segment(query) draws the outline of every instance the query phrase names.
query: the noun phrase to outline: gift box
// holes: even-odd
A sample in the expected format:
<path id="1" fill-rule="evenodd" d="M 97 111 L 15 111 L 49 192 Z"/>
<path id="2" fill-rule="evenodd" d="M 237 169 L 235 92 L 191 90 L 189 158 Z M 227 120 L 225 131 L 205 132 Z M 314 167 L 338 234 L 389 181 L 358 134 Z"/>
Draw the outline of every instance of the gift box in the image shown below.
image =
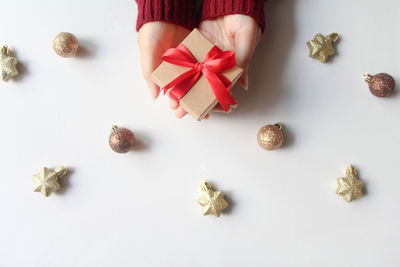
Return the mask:
<path id="1" fill-rule="evenodd" d="M 241 76 L 243 69 L 236 65 L 235 57 L 233 51 L 222 51 L 196 29 L 194 29 L 182 42 L 177 48 L 172 48 L 167 50 L 162 57 L 163 61 L 159 66 L 152 74 L 152 80 L 171 98 L 179 102 L 180 106 L 184 109 L 196 119 L 200 120 L 206 116 L 219 102 L 224 110 L 228 110 L 229 106 L 236 104 L 230 93 L 231 88 Z"/>

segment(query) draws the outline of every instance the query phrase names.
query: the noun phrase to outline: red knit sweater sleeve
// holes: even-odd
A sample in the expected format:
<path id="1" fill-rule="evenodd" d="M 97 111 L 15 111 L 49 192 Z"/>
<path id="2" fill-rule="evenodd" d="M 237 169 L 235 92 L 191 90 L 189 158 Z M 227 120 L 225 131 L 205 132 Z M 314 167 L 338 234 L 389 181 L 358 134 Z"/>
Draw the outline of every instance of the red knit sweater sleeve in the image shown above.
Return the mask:
<path id="1" fill-rule="evenodd" d="M 213 19 L 217 17 L 228 15 L 237 14 L 241 14 L 245 15 L 250 16 L 258 23 L 264 33 L 265 27 L 264 0 L 204 0 L 200 20 L 204 20 Z"/>
<path id="2" fill-rule="evenodd" d="M 195 1 L 181 0 L 136 0 L 138 7 L 138 13 L 136 29 L 138 31 L 142 25 L 148 22 L 155 21 L 162 21 L 177 24 L 186 28 L 191 29 L 196 28 L 198 21 L 198 16 L 196 10 L 196 5 Z"/>

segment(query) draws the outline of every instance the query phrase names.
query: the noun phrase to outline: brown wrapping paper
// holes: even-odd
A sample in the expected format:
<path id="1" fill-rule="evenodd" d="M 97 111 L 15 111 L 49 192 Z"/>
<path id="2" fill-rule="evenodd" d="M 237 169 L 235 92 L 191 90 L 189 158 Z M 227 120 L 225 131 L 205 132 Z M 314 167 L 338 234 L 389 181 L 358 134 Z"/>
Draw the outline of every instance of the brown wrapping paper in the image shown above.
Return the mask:
<path id="1" fill-rule="evenodd" d="M 205 76 L 202 74 L 197 82 L 179 102 L 180 106 L 184 109 L 196 119 L 199 120 L 203 119 L 215 106 L 218 102 Z M 203 62 L 205 57 L 209 51 L 214 45 L 203 35 L 195 28 L 181 43 L 186 46 L 198 62 Z M 190 69 L 186 67 L 171 64 L 163 61 L 157 69 L 152 74 L 152 79 L 161 89 L 170 82 L 183 73 Z M 243 71 L 244 70 L 237 66 L 222 73 L 225 77 L 235 84 L 240 77 Z"/>

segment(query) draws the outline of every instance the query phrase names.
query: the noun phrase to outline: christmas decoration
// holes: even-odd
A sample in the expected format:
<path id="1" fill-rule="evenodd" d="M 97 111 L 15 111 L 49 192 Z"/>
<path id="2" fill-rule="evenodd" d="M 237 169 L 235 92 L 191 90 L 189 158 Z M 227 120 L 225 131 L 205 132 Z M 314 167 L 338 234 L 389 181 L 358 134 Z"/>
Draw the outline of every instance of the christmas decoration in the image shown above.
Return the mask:
<path id="1" fill-rule="evenodd" d="M 79 44 L 78 40 L 73 34 L 65 32 L 61 32 L 54 38 L 53 43 L 53 48 L 54 50 L 59 56 L 67 58 L 70 57 L 74 57 L 77 53 L 79 48 Z"/>
<path id="2" fill-rule="evenodd" d="M 336 193 L 342 196 L 347 202 L 351 202 L 353 199 L 362 197 L 364 195 L 363 192 L 364 183 L 358 179 L 358 174 L 356 169 L 351 165 L 347 168 L 346 173 L 347 176 L 344 178 L 338 178 L 337 181 L 338 187 Z"/>
<path id="3" fill-rule="evenodd" d="M 230 93 L 231 88 L 241 76 L 243 70 L 236 65 L 235 56 L 233 51 L 222 51 L 204 36 L 195 28 L 176 48 L 171 48 L 166 51 L 162 57 L 163 62 L 159 66 L 152 74 L 152 80 L 166 92 L 169 97 L 178 102 L 181 107 L 198 120 L 202 119 L 219 103 L 224 111 L 228 111 L 230 105 L 237 105 Z"/>
<path id="4" fill-rule="evenodd" d="M 208 182 L 203 180 L 200 184 L 201 184 L 201 188 L 204 193 L 204 194 L 198 201 L 198 202 L 202 207 L 202 211 L 203 215 L 210 215 L 210 214 L 215 216 L 219 218 L 221 211 L 228 207 L 228 203 L 224 200 L 223 196 L 223 192 L 219 191 L 213 191 L 212 188 L 211 184 Z"/>
<path id="5" fill-rule="evenodd" d="M 33 190 L 35 192 L 41 192 L 44 196 L 48 197 L 51 193 L 60 189 L 60 185 L 58 181 L 58 180 L 67 173 L 67 169 L 65 167 L 59 166 L 61 167 L 57 167 L 53 172 L 52 170 L 45 167 L 41 170 L 41 172 L 33 176 L 34 187 Z"/>
<path id="6" fill-rule="evenodd" d="M 309 56 L 313 58 L 315 58 L 321 61 L 322 62 L 326 62 L 329 56 L 333 55 L 337 52 L 333 46 L 334 43 L 338 40 L 339 36 L 337 33 L 333 33 L 327 36 L 324 36 L 320 33 L 316 35 L 314 39 L 308 42 L 307 45 L 310 51 Z"/>
<path id="7" fill-rule="evenodd" d="M 114 125 L 112 128 L 112 131 L 109 138 L 109 142 L 110 146 L 115 152 L 120 153 L 126 153 L 131 150 L 135 143 L 135 137 L 133 133 L 129 130 L 125 128 L 117 128 L 119 127 Z"/>
<path id="8" fill-rule="evenodd" d="M 392 95 L 393 92 L 395 88 L 395 82 L 394 78 L 390 75 L 385 73 L 381 73 L 373 76 L 368 74 L 364 75 L 363 76 L 364 80 L 369 84 L 369 88 L 372 94 L 378 97 L 386 97 Z"/>
<path id="9" fill-rule="evenodd" d="M 283 143 L 284 139 L 284 135 L 282 129 L 282 125 L 279 123 L 272 125 L 267 125 L 261 128 L 258 133 L 257 136 L 257 140 L 260 147 L 266 150 L 274 150 L 280 147 Z"/>
<path id="10" fill-rule="evenodd" d="M 0 59 L 1 79 L 6 82 L 15 77 L 19 74 L 17 68 L 18 62 L 17 58 L 11 56 L 11 51 L 7 45 L 5 45 L 1 48 L 0 53 Z"/>

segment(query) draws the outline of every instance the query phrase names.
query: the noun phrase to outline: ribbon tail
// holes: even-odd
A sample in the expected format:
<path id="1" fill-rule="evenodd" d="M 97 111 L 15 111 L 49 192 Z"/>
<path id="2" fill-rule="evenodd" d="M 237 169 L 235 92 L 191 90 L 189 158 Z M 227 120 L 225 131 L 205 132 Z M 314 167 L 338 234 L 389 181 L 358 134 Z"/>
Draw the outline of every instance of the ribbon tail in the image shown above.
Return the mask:
<path id="1" fill-rule="evenodd" d="M 203 72 L 205 75 L 215 96 L 226 113 L 229 109 L 229 105 L 234 105 L 238 104 L 236 102 L 229 92 L 229 91 L 231 87 L 232 86 L 230 81 L 226 79 L 225 81 L 222 80 L 214 73 L 205 69 L 204 68 Z M 225 84 L 223 83 L 227 81 L 226 80 L 230 83 L 229 84 Z"/>
<path id="2" fill-rule="evenodd" d="M 200 77 L 201 73 L 194 69 L 192 69 L 179 76 L 163 88 L 164 92 L 164 95 L 168 90 L 168 89 L 172 88 L 169 92 L 169 96 L 175 100 L 177 102 L 189 91 L 198 80 Z"/>

